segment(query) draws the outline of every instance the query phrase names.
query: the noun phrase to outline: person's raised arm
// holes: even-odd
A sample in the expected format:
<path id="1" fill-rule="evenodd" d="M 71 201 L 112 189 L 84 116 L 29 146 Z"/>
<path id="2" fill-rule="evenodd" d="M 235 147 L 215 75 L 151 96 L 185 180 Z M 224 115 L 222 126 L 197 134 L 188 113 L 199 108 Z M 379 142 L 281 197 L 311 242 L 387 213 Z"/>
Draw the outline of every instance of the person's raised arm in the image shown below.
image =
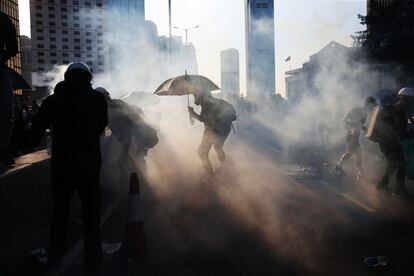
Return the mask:
<path id="1" fill-rule="evenodd" d="M 203 122 L 202 117 L 194 111 L 193 107 L 188 107 L 188 110 L 192 118 L 194 118 L 201 122 Z"/>

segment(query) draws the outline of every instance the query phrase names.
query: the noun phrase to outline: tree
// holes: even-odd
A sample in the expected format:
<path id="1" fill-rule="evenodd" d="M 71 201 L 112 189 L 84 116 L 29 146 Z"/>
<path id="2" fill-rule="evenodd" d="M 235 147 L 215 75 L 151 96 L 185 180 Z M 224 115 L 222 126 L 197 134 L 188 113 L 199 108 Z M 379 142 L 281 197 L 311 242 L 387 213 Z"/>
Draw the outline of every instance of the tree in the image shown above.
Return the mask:
<path id="1" fill-rule="evenodd" d="M 357 33 L 353 37 L 355 45 L 363 48 L 368 54 L 371 59 L 376 62 L 389 64 L 404 68 L 405 71 L 414 72 L 414 1 L 410 0 L 391 1 L 385 6 L 370 13 L 366 16 L 358 15 L 362 25 L 367 26 L 366 30 Z"/>

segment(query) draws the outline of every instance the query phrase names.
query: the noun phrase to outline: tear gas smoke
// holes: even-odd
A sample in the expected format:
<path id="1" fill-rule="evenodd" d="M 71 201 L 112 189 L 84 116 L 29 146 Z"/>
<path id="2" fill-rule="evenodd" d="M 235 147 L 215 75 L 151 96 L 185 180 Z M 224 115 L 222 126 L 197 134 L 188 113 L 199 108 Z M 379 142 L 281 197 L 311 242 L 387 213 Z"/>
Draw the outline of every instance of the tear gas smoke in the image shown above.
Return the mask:
<path id="1" fill-rule="evenodd" d="M 344 130 L 340 121 L 351 108 L 362 105 L 365 96 L 373 94 L 378 88 L 378 75 L 364 64 L 352 62 L 348 50 L 340 54 L 335 51 L 328 51 L 320 58 L 312 86 L 304 87 L 301 101 L 291 106 L 286 114 L 275 113 L 257 103 L 260 109 L 257 113 L 240 114 L 237 125 L 238 136 L 231 134 L 225 146 L 228 157 L 233 160 L 234 166 L 219 173 L 215 183 L 208 183 L 203 180 L 201 163 L 196 153 L 204 129 L 200 123 L 193 126 L 189 124 L 186 97 L 160 97 L 160 103 L 144 108 L 150 123 L 157 127 L 160 142 L 146 157 L 148 165 L 148 188 L 159 204 L 151 214 L 158 217 L 160 209 L 186 228 L 193 239 L 180 236 L 178 226 L 164 218 L 150 226 L 154 232 L 177 242 L 175 250 L 192 251 L 192 240 L 206 240 L 217 243 L 220 248 L 231 247 L 239 232 L 246 231 L 270 248 L 272 258 L 284 259 L 289 264 L 294 263 L 297 270 L 313 272 L 323 271 L 323 264 L 332 253 L 324 249 L 331 240 L 329 234 L 334 224 L 338 228 L 349 225 L 349 217 L 343 210 L 331 208 L 316 191 L 302 186 L 284 176 L 278 167 L 280 157 L 301 162 L 307 158 L 306 154 L 328 154 L 312 161 L 332 158 L 328 151 L 320 152 L 321 148 L 338 149 L 343 144 Z M 138 39 L 119 30 L 122 42 L 108 40 L 108 47 L 112 47 L 111 74 L 95 74 L 93 82 L 94 86 L 103 86 L 116 98 L 133 91 L 153 91 L 163 81 L 171 76 L 183 74 L 189 63 L 178 54 L 175 58 L 172 70 L 168 70 L 170 62 L 166 52 L 152 36 Z M 52 88 L 63 76 L 64 66 L 56 66 L 44 81 Z M 329 138 L 327 142 L 322 140 L 320 130 L 322 124 Z M 217 157 L 212 152 L 213 166 L 218 167 Z M 340 153 L 336 150 L 334 157 Z M 217 218 L 222 220 L 218 225 Z"/>

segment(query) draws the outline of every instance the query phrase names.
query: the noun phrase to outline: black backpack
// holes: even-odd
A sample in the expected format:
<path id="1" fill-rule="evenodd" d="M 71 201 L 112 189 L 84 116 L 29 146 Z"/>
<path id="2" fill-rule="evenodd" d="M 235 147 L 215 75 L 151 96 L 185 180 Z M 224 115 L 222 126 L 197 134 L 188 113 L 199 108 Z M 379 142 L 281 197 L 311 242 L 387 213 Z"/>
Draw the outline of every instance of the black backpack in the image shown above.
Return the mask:
<path id="1" fill-rule="evenodd" d="M 226 131 L 230 129 L 233 121 L 237 120 L 237 116 L 235 108 L 229 103 L 224 100 L 218 98 L 215 104 L 215 113 L 215 129 L 219 131 L 219 132 L 224 131 Z"/>

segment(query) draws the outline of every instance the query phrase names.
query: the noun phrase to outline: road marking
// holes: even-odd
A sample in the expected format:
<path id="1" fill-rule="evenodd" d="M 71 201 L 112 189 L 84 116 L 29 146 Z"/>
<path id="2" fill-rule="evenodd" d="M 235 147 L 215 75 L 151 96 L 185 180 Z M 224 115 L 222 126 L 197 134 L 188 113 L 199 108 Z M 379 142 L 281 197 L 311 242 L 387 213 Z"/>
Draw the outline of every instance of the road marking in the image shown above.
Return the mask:
<path id="1" fill-rule="evenodd" d="M 346 199 L 350 201 L 360 207 L 371 213 L 375 213 L 376 211 L 376 210 L 362 202 L 358 200 L 347 194 L 343 193 L 340 194 Z"/>

